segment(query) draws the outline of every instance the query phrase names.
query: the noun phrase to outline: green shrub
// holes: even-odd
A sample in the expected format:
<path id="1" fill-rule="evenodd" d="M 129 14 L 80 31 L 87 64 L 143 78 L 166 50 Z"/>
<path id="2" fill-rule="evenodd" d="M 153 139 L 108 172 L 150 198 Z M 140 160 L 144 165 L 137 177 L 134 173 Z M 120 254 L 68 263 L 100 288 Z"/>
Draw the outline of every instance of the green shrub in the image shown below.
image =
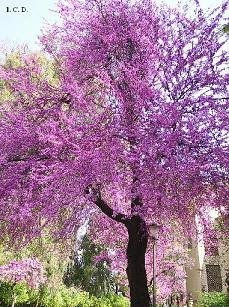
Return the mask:
<path id="1" fill-rule="evenodd" d="M 73 288 L 69 288 L 62 286 L 57 289 L 48 288 L 48 287 L 44 288 L 41 296 L 40 305 L 43 307 L 129 307 L 128 300 L 123 297 L 114 294 L 110 294 L 106 296 L 103 296 L 98 298 L 94 296 L 90 296 L 88 292 L 81 292 L 72 287 Z"/>
<path id="2" fill-rule="evenodd" d="M 62 285 L 56 288 L 52 288 L 48 286 L 43 286 L 37 291 L 30 288 L 24 283 L 19 283 L 15 285 L 8 283 L 0 283 L 0 306 L 3 307 L 7 306 L 11 306 L 13 298 L 13 292 L 16 296 L 16 307 L 28 306 L 32 307 L 36 306 L 37 300 L 39 307 L 128 307 L 129 305 L 128 300 L 121 296 L 114 294 L 109 294 L 105 296 L 97 297 L 90 295 L 86 292 L 82 292 L 74 288 L 67 288 L 66 286 Z"/>
<path id="3" fill-rule="evenodd" d="M 229 296 L 223 293 L 219 292 L 212 292 L 210 293 L 203 293 L 199 302 L 199 306 L 202 307 L 229 307 Z"/>
<path id="4" fill-rule="evenodd" d="M 34 290 L 29 287 L 28 286 L 28 285 L 22 282 L 13 285 L 12 283 L 8 282 L 0 282 L 0 306 L 2 307 L 7 306 L 11 306 L 13 300 L 13 296 L 16 296 L 16 306 L 22 306 L 27 305 L 36 304 L 37 299 L 39 294 L 38 290 Z"/>
<path id="5" fill-rule="evenodd" d="M 0 285 L 0 306 L 4 304 L 9 304 L 11 302 L 12 298 L 12 286 L 7 283 L 3 282 L 1 282 Z"/>
<path id="6" fill-rule="evenodd" d="M 40 305 L 43 307 L 65 307 L 70 306 L 68 307 L 73 307 L 77 306 L 77 294 L 78 294 L 75 289 L 68 289 L 64 286 L 60 286 L 60 287 L 55 289 L 53 288 L 47 287 L 43 287 L 43 288 L 40 295 Z"/>
<path id="7" fill-rule="evenodd" d="M 127 299 L 122 296 L 113 294 L 109 294 L 105 297 L 109 303 L 111 307 L 127 307 L 129 306 L 129 302 L 128 299 Z"/>

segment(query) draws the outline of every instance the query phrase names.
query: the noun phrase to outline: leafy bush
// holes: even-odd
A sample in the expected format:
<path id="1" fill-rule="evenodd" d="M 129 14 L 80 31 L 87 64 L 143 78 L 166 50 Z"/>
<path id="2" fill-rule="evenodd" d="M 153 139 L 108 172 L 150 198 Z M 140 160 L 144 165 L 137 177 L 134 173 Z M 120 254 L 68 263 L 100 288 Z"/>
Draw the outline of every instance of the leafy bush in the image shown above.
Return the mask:
<path id="1" fill-rule="evenodd" d="M 98 297 L 90 296 L 88 292 L 81 292 L 74 288 L 67 288 L 66 286 L 62 285 L 56 288 L 45 286 L 40 287 L 39 291 L 36 291 L 27 286 L 25 283 L 19 283 L 15 285 L 8 283 L 0 283 L 0 306 L 3 307 L 7 306 L 11 306 L 13 298 L 13 292 L 16 296 L 16 307 L 26 306 L 35 307 L 38 300 L 38 307 L 128 307 L 129 305 L 128 300 L 121 296 L 113 294 L 109 294 L 105 296 Z"/>
<path id="2" fill-rule="evenodd" d="M 229 296 L 223 293 L 219 292 L 213 292 L 209 293 L 203 293 L 201 298 L 199 304 L 200 307 L 228 307 L 229 305 Z"/>
<path id="3" fill-rule="evenodd" d="M 82 306 L 80 305 L 87 307 L 86 303 L 89 299 L 89 294 L 85 292 L 79 292 L 74 288 L 66 288 L 65 286 L 61 286 L 57 289 L 55 289 L 48 287 L 44 288 L 41 295 L 40 305 L 43 307 L 69 307 Z"/>
<path id="4" fill-rule="evenodd" d="M 65 286 L 61 286 L 56 292 L 54 289 L 46 288 L 44 292 L 40 302 L 42 307 L 128 307 L 129 305 L 128 300 L 123 297 L 114 294 L 110 294 L 106 296 L 103 296 L 98 298 L 94 296 L 90 296 L 88 292 L 80 292 L 73 288 L 66 288 Z"/>
<path id="5" fill-rule="evenodd" d="M 0 285 L 0 305 L 1 307 L 6 306 L 11 306 L 13 300 L 13 296 L 16 296 L 16 302 L 17 304 L 30 303 L 35 302 L 37 298 L 38 292 L 28 287 L 28 285 L 24 282 L 13 284 L 9 282 L 1 282 Z"/>
<path id="6" fill-rule="evenodd" d="M 103 296 L 99 298 L 93 297 L 90 298 L 90 302 L 89 305 L 86 306 L 90 307 L 128 307 L 129 305 L 129 303 L 127 299 L 121 296 L 113 294 L 108 294 L 107 296 Z"/>

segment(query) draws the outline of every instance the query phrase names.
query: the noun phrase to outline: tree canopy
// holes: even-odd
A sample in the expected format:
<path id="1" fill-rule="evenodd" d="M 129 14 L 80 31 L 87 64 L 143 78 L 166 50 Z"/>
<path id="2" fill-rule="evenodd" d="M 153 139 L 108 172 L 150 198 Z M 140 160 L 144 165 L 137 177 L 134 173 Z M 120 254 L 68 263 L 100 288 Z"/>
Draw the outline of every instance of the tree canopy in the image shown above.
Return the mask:
<path id="1" fill-rule="evenodd" d="M 0 78 L 8 84 L 15 96 L 14 101 L 10 100 L 7 108 L 1 107 L 0 134 L 1 154 L 0 207 L 2 235 L 9 234 L 16 239 L 24 235 L 35 238 L 47 224 L 55 225 L 55 234 L 61 236 L 71 234 L 90 216 L 94 239 L 123 251 L 128 241 L 127 256 L 119 254 L 118 260 L 128 259 L 128 275 L 133 306 L 137 306 L 136 296 L 147 297 L 147 289 L 134 288 L 137 274 L 146 284 L 145 259 L 148 237 L 148 225 L 153 222 L 161 225 L 161 243 L 165 242 L 175 227 L 184 238 L 196 233 L 195 219 L 197 215 L 207 230 L 209 208 L 226 211 L 228 204 L 228 74 L 226 68 L 228 57 L 224 49 L 226 38 L 219 34 L 218 28 L 227 6 L 226 2 L 206 17 L 196 0 L 195 14 L 188 16 L 183 6 L 173 10 L 166 6 L 158 6 L 152 1 L 85 1 L 69 0 L 60 2 L 58 8 L 62 24 L 50 26 L 41 38 L 44 49 L 55 59 L 58 72 L 58 82 L 53 84 L 42 77 L 42 65 L 32 58 L 26 58 L 27 65 L 20 67 L 1 67 Z M 142 306 L 149 306 L 146 298 Z M 141 269 L 136 270 L 137 260 Z"/>

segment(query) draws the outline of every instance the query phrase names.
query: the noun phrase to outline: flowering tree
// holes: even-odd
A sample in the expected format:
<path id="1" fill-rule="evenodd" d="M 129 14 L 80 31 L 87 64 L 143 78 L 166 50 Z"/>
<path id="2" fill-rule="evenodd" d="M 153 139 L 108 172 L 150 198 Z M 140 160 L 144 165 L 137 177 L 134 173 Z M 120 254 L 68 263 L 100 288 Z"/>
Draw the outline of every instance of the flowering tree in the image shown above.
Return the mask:
<path id="1" fill-rule="evenodd" d="M 159 7 L 150 1 L 88 1 L 84 4 L 75 0 L 69 0 L 59 3 L 59 11 L 62 22 L 49 28 L 41 38 L 44 48 L 56 61 L 58 81 L 54 84 L 42 77 L 42 66 L 31 58 L 26 59 L 27 65 L 15 68 L 1 67 L 1 77 L 15 98 L 2 106 L 0 126 L 1 162 L 0 208 L 2 232 L 11 234 L 15 240 L 23 233 L 29 238 L 37 237 L 48 223 L 54 225 L 55 233 L 59 235 L 70 234 L 90 217 L 93 236 L 99 240 L 123 250 L 126 246 L 127 273 L 130 289 L 131 306 L 151 306 L 148 290 L 145 257 L 149 235 L 147 226 L 152 222 L 161 224 L 161 242 L 165 241 L 174 226 L 186 238 L 194 233 L 195 216 L 199 215 L 199 221 L 207 221 L 208 207 L 226 210 L 228 198 L 228 164 L 227 85 L 228 77 L 225 66 L 228 58 L 223 49 L 226 38 L 218 31 L 226 3 L 206 17 L 196 1 L 196 12 L 189 17 L 183 8 L 171 9 L 165 6 Z"/>
<path id="2" fill-rule="evenodd" d="M 44 270 L 42 265 L 37 259 L 33 258 L 25 258 L 27 259 L 18 260 L 20 261 L 14 260 L 10 261 L 8 264 L 2 265 L 0 267 L 0 281 L 2 282 L 6 282 L 12 284 L 13 288 L 13 296 L 12 307 L 15 306 L 16 300 L 16 296 L 14 292 L 14 286 L 18 283 L 24 282 L 30 286 L 31 288 L 38 289 L 39 286 L 45 282 L 45 277 Z"/>
<path id="3" fill-rule="evenodd" d="M 3 265 L 0 266 L 0 280 L 2 281 L 14 283 L 22 282 L 26 282 L 30 287 L 34 288 L 38 288 L 41 284 L 45 282 L 44 270 L 41 263 L 36 259 L 31 258 L 27 258 L 19 261 L 15 260 L 12 261 L 7 264 Z"/>

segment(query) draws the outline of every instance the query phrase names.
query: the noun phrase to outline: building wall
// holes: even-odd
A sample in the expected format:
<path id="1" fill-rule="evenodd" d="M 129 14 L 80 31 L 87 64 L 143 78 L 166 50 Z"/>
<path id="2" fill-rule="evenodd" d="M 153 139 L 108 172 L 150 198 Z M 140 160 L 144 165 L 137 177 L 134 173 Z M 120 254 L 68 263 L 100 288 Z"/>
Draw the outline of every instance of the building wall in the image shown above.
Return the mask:
<path id="1" fill-rule="evenodd" d="M 190 255 L 193 261 L 194 265 L 192 269 L 187 269 L 186 272 L 187 276 L 186 283 L 187 294 L 192 296 L 194 303 L 194 307 L 197 301 L 200 296 L 201 292 L 205 291 L 207 292 L 211 291 L 215 287 L 219 292 L 221 282 L 222 286 L 222 292 L 227 293 L 227 284 L 225 283 L 227 272 L 229 275 L 229 253 L 228 248 L 229 238 L 227 239 L 219 240 L 218 251 L 218 255 L 210 256 L 206 256 L 206 250 L 203 238 L 199 238 L 197 242 L 191 241 Z M 219 281 L 218 276 L 218 269 L 220 269 L 220 275 L 221 281 Z M 207 276 L 207 268 L 213 271 Z M 212 278 L 210 283 L 209 276 Z M 211 266 L 220 266 L 218 267 L 209 267 Z M 213 286 L 210 289 L 210 285 Z"/>
<path id="2" fill-rule="evenodd" d="M 207 275 L 206 268 L 207 265 L 217 265 L 220 267 L 220 271 L 222 286 L 222 292 L 227 293 L 227 285 L 225 281 L 227 272 L 229 272 L 229 254 L 227 249 L 228 249 L 227 245 L 225 245 L 226 241 L 225 239 L 224 242 L 220 241 L 219 240 L 218 255 L 212 256 L 205 256 L 204 259 L 202 272 L 201 277 L 201 282 L 202 286 L 206 291 L 210 292 L 211 290 L 209 288 Z"/>
<path id="3" fill-rule="evenodd" d="M 192 298 L 195 305 L 200 297 L 201 291 L 201 274 L 202 266 L 201 268 L 202 254 L 198 252 L 201 250 L 201 246 L 199 246 L 199 242 L 194 242 L 193 239 L 191 243 L 190 241 L 190 245 L 189 254 L 192 259 L 193 263 L 193 267 L 189 269 L 186 269 L 186 284 L 187 296 Z"/>

